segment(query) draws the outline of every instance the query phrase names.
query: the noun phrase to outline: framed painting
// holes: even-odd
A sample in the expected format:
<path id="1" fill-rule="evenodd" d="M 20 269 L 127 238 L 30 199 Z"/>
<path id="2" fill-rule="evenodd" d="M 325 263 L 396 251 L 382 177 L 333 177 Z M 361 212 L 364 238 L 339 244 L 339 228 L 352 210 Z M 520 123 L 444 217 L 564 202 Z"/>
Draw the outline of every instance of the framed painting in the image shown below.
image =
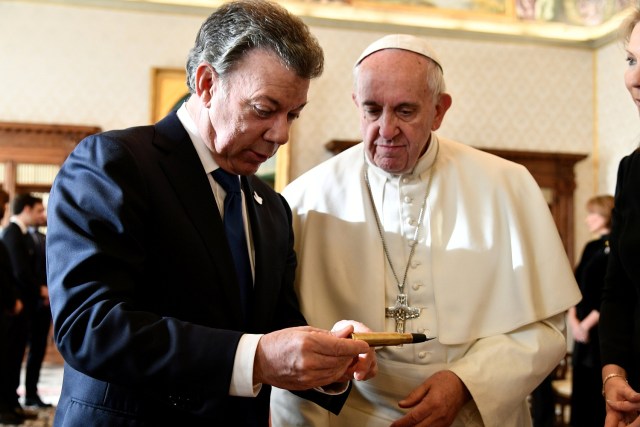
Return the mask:
<path id="1" fill-rule="evenodd" d="M 152 68 L 151 73 L 151 123 L 154 123 L 163 118 L 168 112 L 179 107 L 189 94 L 186 84 L 186 70 L 178 68 Z M 285 187 L 289 180 L 289 145 L 287 144 L 279 148 L 277 155 L 270 159 L 262 165 L 256 174 L 262 179 L 270 184 L 276 191 L 280 191 Z"/>
<path id="2" fill-rule="evenodd" d="M 179 102 L 185 98 L 188 94 L 188 89 L 186 83 L 186 73 L 184 69 L 176 68 L 152 68 L 151 73 L 151 123 L 155 123 L 164 117 L 170 111 L 177 106 Z"/>

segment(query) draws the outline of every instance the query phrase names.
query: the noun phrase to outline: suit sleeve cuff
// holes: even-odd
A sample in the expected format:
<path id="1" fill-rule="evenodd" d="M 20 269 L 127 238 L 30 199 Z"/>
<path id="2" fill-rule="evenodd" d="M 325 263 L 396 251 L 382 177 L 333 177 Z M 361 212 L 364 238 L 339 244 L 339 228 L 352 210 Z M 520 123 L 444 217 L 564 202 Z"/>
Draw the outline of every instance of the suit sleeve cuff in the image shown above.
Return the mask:
<path id="1" fill-rule="evenodd" d="M 256 397 L 261 390 L 262 384 L 253 384 L 253 368 L 255 355 L 258 343 L 262 335 L 256 334 L 244 334 L 240 339 L 236 350 L 229 392 L 230 396 L 247 397 Z"/>
<path id="2" fill-rule="evenodd" d="M 345 382 L 338 382 L 323 386 L 314 388 L 318 392 L 329 395 L 339 395 L 346 392 L 349 388 L 349 381 Z"/>

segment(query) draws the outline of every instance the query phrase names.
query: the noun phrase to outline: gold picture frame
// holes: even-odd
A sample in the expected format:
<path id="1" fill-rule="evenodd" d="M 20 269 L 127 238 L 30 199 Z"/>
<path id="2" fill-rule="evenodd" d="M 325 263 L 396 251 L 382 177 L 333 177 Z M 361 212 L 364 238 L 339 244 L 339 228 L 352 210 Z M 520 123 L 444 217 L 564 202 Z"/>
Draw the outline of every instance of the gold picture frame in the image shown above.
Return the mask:
<path id="1" fill-rule="evenodd" d="M 188 88 L 186 82 L 186 73 L 184 69 L 176 68 L 152 68 L 151 73 L 151 123 L 155 123 L 163 118 L 184 96 L 188 94 Z"/>
<path id="2" fill-rule="evenodd" d="M 151 113 L 150 115 L 151 123 L 155 123 L 160 120 L 174 108 L 188 94 L 188 90 L 186 82 L 186 70 L 178 68 L 162 68 L 154 67 L 151 71 Z M 276 191 L 280 191 L 285 187 L 289 180 L 289 171 L 290 157 L 289 144 L 280 147 L 276 156 L 261 166 L 256 175 L 270 184 Z"/>

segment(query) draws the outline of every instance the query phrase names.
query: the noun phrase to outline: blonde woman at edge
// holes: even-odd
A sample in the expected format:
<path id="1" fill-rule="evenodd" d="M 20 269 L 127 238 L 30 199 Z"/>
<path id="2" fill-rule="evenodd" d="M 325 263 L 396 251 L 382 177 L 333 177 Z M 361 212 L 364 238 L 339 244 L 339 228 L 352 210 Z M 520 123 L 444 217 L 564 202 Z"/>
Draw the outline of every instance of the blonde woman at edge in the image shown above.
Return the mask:
<path id="1" fill-rule="evenodd" d="M 600 330 L 603 386 L 602 390 L 606 403 L 605 427 L 615 427 L 625 425 L 640 427 L 638 414 L 640 410 L 640 377 L 637 364 L 640 359 L 639 309 L 640 295 L 640 264 L 638 260 L 640 256 L 640 190 L 637 185 L 640 181 L 640 152 L 637 148 L 633 153 L 623 158 L 619 165 L 611 229 L 609 263 L 603 291 L 603 300 L 600 312 Z M 637 7 L 623 27 L 628 67 L 624 76 L 625 84 L 636 106 L 640 108 L 640 38 L 640 11 Z"/>

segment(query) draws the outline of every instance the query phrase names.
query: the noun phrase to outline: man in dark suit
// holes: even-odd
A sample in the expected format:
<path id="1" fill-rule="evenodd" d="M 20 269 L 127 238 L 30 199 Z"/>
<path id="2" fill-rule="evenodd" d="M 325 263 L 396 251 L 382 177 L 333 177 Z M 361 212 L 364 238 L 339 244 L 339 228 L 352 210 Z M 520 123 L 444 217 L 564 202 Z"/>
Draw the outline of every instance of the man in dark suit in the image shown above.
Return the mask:
<path id="1" fill-rule="evenodd" d="M 22 423 L 24 419 L 23 413 L 19 412 L 16 404 L 17 402 L 16 391 L 8 380 L 13 377 L 14 369 L 14 364 L 10 362 L 11 337 L 9 334 L 9 326 L 11 325 L 13 317 L 20 314 L 22 307 L 21 301 L 17 296 L 17 288 L 13 277 L 11 263 L 8 251 L 0 239 L 0 301 L 1 305 L 0 320 L 0 424 L 16 425 Z"/>
<path id="2" fill-rule="evenodd" d="M 11 209 L 12 215 L 9 223 L 2 231 L 1 238 L 7 250 L 11 263 L 13 276 L 16 283 L 19 297 L 23 305 L 23 310 L 18 314 L 6 318 L 8 324 L 7 359 L 8 368 L 7 375 L 0 378 L 0 388 L 5 396 L 12 395 L 13 405 L 18 416 L 26 416 L 19 403 L 17 391 L 20 381 L 20 372 L 30 330 L 30 319 L 37 307 L 41 294 L 41 284 L 37 279 L 34 267 L 34 249 L 27 228 L 36 224 L 40 217 L 44 215 L 44 208 L 42 199 L 28 194 L 17 194 L 11 202 Z"/>
<path id="3" fill-rule="evenodd" d="M 16 410 L 17 399 L 15 385 L 8 381 L 14 374 L 14 364 L 9 362 L 11 346 L 9 327 L 12 323 L 13 317 L 20 314 L 23 308 L 22 302 L 18 296 L 18 286 L 14 277 L 10 255 L 0 238 L 0 424 L 17 425 L 24 421 L 24 416 Z M 4 217 L 5 212 L 9 199 L 8 193 L 0 189 L 0 220 Z"/>
<path id="4" fill-rule="evenodd" d="M 204 22 L 186 65 L 191 99 L 156 125 L 108 132 L 84 139 L 69 157 L 56 178 L 48 204 L 47 265 L 55 340 L 65 361 L 63 387 L 55 419 L 56 426 L 166 426 L 268 426 L 270 386 L 300 391 L 337 413 L 346 397 L 347 379 L 367 379 L 377 371 L 374 354 L 365 343 L 345 338 L 359 325 L 353 324 L 332 333 L 308 326 L 300 312 L 293 285 L 296 264 L 289 207 L 282 197 L 253 175 L 260 165 L 287 141 L 291 124 L 306 104 L 309 81 L 323 71 L 323 51 L 302 21 L 273 3 L 249 0 L 224 4 Z M 232 175 L 231 181 L 241 181 L 245 256 L 249 258 L 250 289 L 240 290 L 241 269 L 235 267 L 230 234 L 225 232 L 229 192 L 211 176 L 220 169 Z M 338 386 L 338 395 L 331 395 L 327 386 Z M 309 389 L 324 388 L 325 394 Z"/>
<path id="5" fill-rule="evenodd" d="M 33 249 L 33 265 L 36 279 L 40 286 L 40 295 L 36 307 L 31 313 L 30 324 L 30 333 L 28 339 L 28 351 L 25 369 L 25 405 L 43 408 L 52 407 L 50 403 L 42 402 L 38 392 L 38 386 L 41 368 L 46 354 L 51 324 L 51 312 L 49 302 L 46 274 L 46 235 L 39 229 L 46 226 L 46 213 L 43 211 L 41 216 L 36 219 L 36 224 L 28 228 L 29 242 Z"/>

